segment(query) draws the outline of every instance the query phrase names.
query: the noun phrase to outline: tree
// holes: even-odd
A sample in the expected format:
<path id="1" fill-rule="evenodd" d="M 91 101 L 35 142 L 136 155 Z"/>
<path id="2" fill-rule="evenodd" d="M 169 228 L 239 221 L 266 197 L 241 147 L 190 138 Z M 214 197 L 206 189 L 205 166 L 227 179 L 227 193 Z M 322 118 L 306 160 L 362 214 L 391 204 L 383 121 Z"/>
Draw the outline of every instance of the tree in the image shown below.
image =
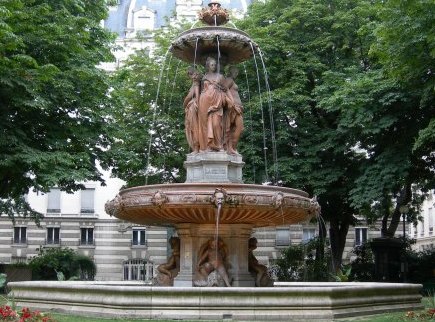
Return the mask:
<path id="1" fill-rule="evenodd" d="M 339 83 L 339 87 L 330 98 L 324 101 L 325 106 L 340 110 L 342 125 L 358 138 L 358 149 L 367 154 L 360 166 L 361 175 L 356 181 L 357 185 L 350 191 L 350 204 L 373 220 L 382 218 L 382 232 L 385 237 L 393 237 L 401 220 L 400 206 L 407 204 L 411 206 L 408 220 L 416 220 L 422 200 L 421 192 L 425 192 L 435 186 L 433 155 L 434 147 L 431 127 L 434 119 L 434 80 L 431 70 L 434 60 L 430 53 L 434 46 L 431 37 L 433 33 L 432 15 L 435 9 L 435 4 L 427 2 L 408 2 L 388 1 L 377 3 L 376 10 L 380 18 L 374 30 L 375 41 L 371 44 L 370 67 L 367 71 L 355 75 Z"/>
<path id="2" fill-rule="evenodd" d="M 274 1 L 254 4 L 247 19 L 242 24 L 244 29 L 249 33 L 265 52 L 266 64 L 269 70 L 272 102 L 275 109 L 276 144 L 278 151 L 279 176 L 284 185 L 299 188 L 317 196 L 322 208 L 322 216 L 330 222 L 330 233 L 334 270 L 339 269 L 349 226 L 355 222 L 354 214 L 358 211 L 349 201 L 350 194 L 360 173 L 359 165 L 365 157 L 355 148 L 359 139 L 340 124 L 340 109 L 326 105 L 327 99 L 340 87 L 342 80 L 365 71 L 368 67 L 368 51 L 370 47 L 372 26 L 375 15 L 369 1 L 358 2 L 341 0 L 333 1 L 290 1 L 290 2 Z"/>
<path id="3" fill-rule="evenodd" d="M 110 95 L 118 102 L 119 107 L 113 115 L 114 121 L 117 125 L 111 133 L 114 141 L 103 161 L 106 165 L 111 167 L 113 174 L 127 181 L 127 186 L 134 186 L 148 184 L 185 182 L 185 173 L 183 166 L 186 154 L 190 152 L 184 133 L 184 112 L 182 106 L 182 102 L 191 85 L 187 75 L 187 64 L 175 59 L 167 51 L 172 40 L 188 26 L 182 22 L 178 24 L 170 24 L 167 28 L 157 31 L 153 36 L 157 47 L 151 54 L 145 50 L 141 50 L 130 56 L 124 65 L 113 76 L 114 88 Z"/>
<path id="4" fill-rule="evenodd" d="M 0 213 L 13 218 L 15 214 L 39 216 L 28 207 L 23 197 L 31 188 L 40 191 L 48 191 L 50 187 L 57 186 L 69 192 L 79 188 L 78 182 L 86 180 L 102 180 L 96 162 L 111 143 L 106 122 L 110 122 L 110 98 L 107 94 L 110 86 L 106 72 L 96 67 L 101 62 L 111 60 L 110 45 L 114 37 L 100 26 L 100 22 L 107 14 L 105 0 L 88 1 L 72 0 L 5 0 L 0 3 L 0 103 Z"/>
<path id="5" fill-rule="evenodd" d="M 433 5 L 425 1 L 417 3 L 413 2 L 385 1 L 374 4 L 370 1 L 312 1 L 270 2 L 254 4 L 244 27 L 263 48 L 270 73 L 273 105 L 279 107 L 275 112 L 280 176 L 285 185 L 297 187 L 317 195 L 322 208 L 322 216 L 329 220 L 331 244 L 336 270 L 339 266 L 348 229 L 355 221 L 354 215 L 363 214 L 372 219 L 383 218 L 383 235 L 393 236 L 400 220 L 400 206 L 409 202 L 413 205 L 410 217 L 415 216 L 421 199 L 413 190 L 434 188 L 433 164 L 434 150 L 432 131 L 434 111 L 433 104 L 433 23 Z M 411 56 L 406 53 L 415 50 Z"/>

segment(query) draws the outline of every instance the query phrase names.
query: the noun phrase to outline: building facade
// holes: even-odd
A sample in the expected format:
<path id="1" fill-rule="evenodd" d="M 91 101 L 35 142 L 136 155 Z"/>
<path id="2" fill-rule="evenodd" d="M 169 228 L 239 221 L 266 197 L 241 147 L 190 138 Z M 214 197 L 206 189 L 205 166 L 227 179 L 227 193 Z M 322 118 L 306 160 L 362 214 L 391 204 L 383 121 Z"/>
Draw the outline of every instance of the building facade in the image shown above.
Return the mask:
<path id="1" fill-rule="evenodd" d="M 435 238 L 434 229 L 435 221 L 434 217 L 435 199 L 435 190 L 429 191 L 427 199 L 424 202 L 422 206 L 422 210 L 420 214 L 423 220 L 418 221 L 417 225 L 411 225 L 410 230 L 410 237 L 416 240 L 416 244 L 414 245 L 414 249 L 418 251 L 431 250 L 429 249 L 435 250 Z"/>

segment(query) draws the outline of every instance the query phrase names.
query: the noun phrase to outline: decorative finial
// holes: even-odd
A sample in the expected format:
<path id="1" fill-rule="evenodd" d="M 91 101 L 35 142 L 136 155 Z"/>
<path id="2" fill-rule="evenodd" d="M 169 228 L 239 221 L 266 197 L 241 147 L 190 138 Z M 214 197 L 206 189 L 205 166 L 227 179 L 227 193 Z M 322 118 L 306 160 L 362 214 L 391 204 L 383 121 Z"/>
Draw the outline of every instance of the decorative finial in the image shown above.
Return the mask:
<path id="1" fill-rule="evenodd" d="M 199 15 L 199 20 L 211 26 L 218 26 L 227 23 L 229 20 L 229 12 L 225 9 L 221 8 L 221 5 L 219 1 L 211 0 L 208 5 L 209 8 L 204 8 L 199 12 L 198 17 Z"/>

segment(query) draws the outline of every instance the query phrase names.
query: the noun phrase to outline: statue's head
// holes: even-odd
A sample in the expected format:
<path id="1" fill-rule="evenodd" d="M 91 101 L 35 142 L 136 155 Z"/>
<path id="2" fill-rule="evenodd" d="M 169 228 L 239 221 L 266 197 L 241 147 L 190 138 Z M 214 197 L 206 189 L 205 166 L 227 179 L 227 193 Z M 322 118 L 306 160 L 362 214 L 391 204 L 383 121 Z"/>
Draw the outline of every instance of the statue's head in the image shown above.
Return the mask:
<path id="1" fill-rule="evenodd" d="M 234 79 L 238 76 L 239 72 L 239 71 L 238 67 L 231 65 L 228 69 L 228 77 L 230 77 Z"/>
<path id="2" fill-rule="evenodd" d="M 251 237 L 248 242 L 248 247 L 249 249 L 253 249 L 257 248 L 257 239 L 255 237 Z"/>
<path id="3" fill-rule="evenodd" d="M 205 67 L 206 65 L 206 69 L 209 71 L 215 72 L 217 69 L 217 62 L 215 58 L 211 57 L 207 57 Z"/>

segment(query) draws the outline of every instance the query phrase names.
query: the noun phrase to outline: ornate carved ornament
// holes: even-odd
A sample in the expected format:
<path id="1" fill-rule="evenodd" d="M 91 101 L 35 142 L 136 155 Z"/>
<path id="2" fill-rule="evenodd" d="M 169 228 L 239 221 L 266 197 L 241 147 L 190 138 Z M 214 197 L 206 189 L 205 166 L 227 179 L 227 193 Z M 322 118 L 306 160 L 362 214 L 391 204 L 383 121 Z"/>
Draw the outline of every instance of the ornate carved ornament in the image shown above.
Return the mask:
<path id="1" fill-rule="evenodd" d="M 159 190 L 158 190 L 151 199 L 152 203 L 156 206 L 161 207 L 168 202 L 169 202 L 169 198 L 168 197 L 163 191 Z"/>
<path id="2" fill-rule="evenodd" d="M 122 201 L 122 197 L 118 194 L 113 200 L 109 201 L 105 204 L 105 210 L 110 216 L 114 216 L 123 209 L 124 205 Z"/>

